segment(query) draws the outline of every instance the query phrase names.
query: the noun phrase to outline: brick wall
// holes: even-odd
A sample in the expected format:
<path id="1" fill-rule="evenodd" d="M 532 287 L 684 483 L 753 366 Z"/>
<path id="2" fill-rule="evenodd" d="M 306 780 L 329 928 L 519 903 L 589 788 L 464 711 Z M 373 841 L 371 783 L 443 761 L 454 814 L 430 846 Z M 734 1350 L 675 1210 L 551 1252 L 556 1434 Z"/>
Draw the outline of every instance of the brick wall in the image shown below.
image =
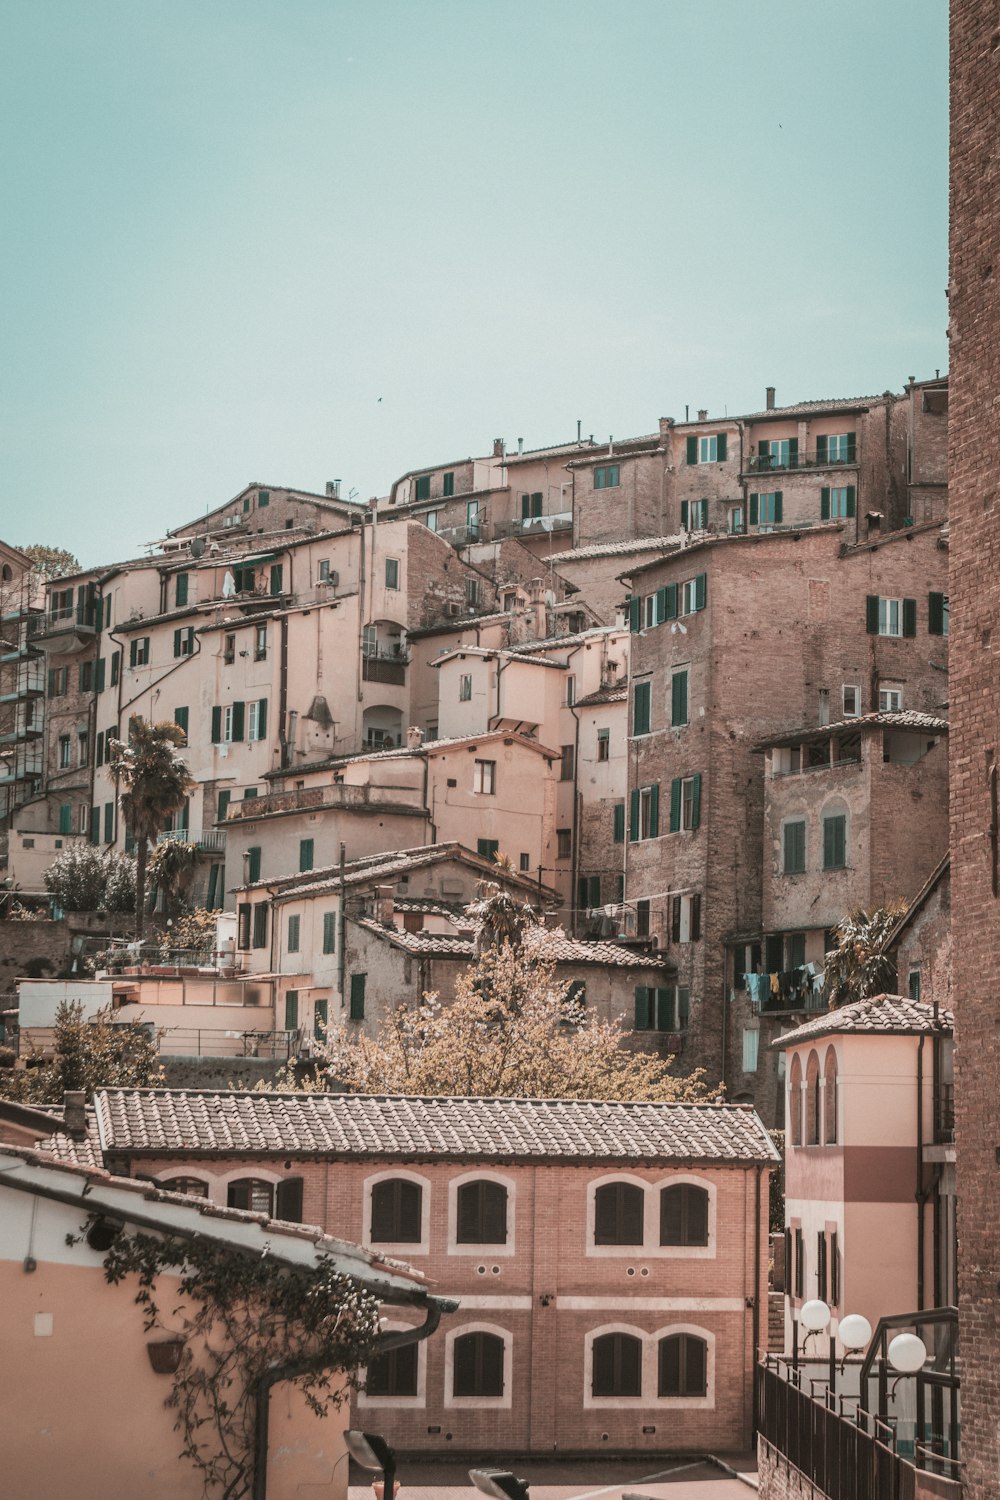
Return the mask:
<path id="1" fill-rule="evenodd" d="M 71 936 L 68 923 L 64 920 L 58 921 L 0 921 L 0 995 L 11 997 L 15 992 L 15 981 L 22 977 L 52 978 L 62 974 L 69 964 Z"/>
<path id="2" fill-rule="evenodd" d="M 953 1008 L 953 948 L 950 871 L 946 869 L 919 912 L 913 917 L 904 930 L 895 954 L 899 993 L 909 994 L 909 975 L 914 970 L 920 970 L 920 999 L 949 1008 Z"/>
<path id="3" fill-rule="evenodd" d="M 1000 1363 L 1000 1230 L 995 1209 L 998 1186 L 996 1091 L 1000 1070 L 1000 1039 L 992 979 L 1000 962 L 1000 910 L 990 829 L 995 815 L 995 775 L 1000 753 L 1000 684 L 996 656 L 1000 641 L 1000 434 L 995 402 L 1000 383 L 1000 162 L 995 145 L 1000 132 L 1000 14 L 995 0 L 953 0 L 951 11 L 951 185 L 949 482 L 951 511 L 951 650 L 952 656 L 951 823 L 956 1044 L 956 1121 L 960 1307 L 963 1365 L 962 1432 L 967 1497 L 979 1500 L 995 1495 L 1000 1461 Z"/>

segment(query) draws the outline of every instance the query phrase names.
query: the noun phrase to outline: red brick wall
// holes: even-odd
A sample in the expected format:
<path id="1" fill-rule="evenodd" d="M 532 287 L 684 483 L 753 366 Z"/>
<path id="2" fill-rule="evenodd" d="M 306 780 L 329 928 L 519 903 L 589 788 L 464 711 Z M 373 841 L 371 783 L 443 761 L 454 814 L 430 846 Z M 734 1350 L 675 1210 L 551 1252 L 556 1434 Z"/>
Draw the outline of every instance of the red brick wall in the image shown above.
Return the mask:
<path id="1" fill-rule="evenodd" d="M 998 1186 L 997 1081 L 1000 1076 L 1000 1044 L 994 979 L 1000 960 L 1000 908 L 994 887 L 990 779 L 1000 756 L 1000 683 L 995 652 L 1000 644 L 1000 429 L 995 399 L 1000 386 L 1000 160 L 995 147 L 1000 131 L 1000 12 L 995 0 L 954 0 L 951 9 L 951 192 L 949 485 L 951 504 L 952 695 L 951 814 L 955 1002 L 957 1055 L 956 1118 L 960 1312 L 962 1333 L 962 1384 L 963 1459 L 969 1500 L 995 1496 L 1000 1460 L 1000 1363 L 1000 1238 L 996 1210 Z"/>
<path id="2" fill-rule="evenodd" d="M 462 1298 L 463 1307 L 444 1321 L 424 1350 L 426 1400 L 422 1406 L 355 1406 L 358 1422 L 377 1426 L 398 1448 L 490 1453 L 629 1451 L 740 1451 L 750 1443 L 753 1313 L 745 1302 L 754 1295 L 754 1236 L 755 1172 L 725 1167 L 692 1172 L 716 1187 L 715 1254 L 709 1257 L 654 1255 L 639 1249 L 601 1256 L 587 1255 L 587 1185 L 610 1172 L 599 1166 L 502 1166 L 496 1169 L 513 1185 L 514 1254 L 504 1255 L 486 1246 L 466 1255 L 448 1251 L 448 1180 L 476 1172 L 472 1163 L 405 1163 L 430 1183 L 428 1254 L 395 1251 L 423 1271 L 435 1293 Z M 715 1336 L 714 1403 L 692 1410 L 667 1401 L 634 1401 L 623 1407 L 584 1408 L 586 1333 L 608 1325 L 624 1325 L 650 1334 L 681 1324 Z M 231 1159 L 201 1163 L 177 1158 L 134 1161 L 131 1168 L 163 1178 L 190 1172 L 209 1178 L 212 1198 L 224 1202 L 229 1175 L 304 1176 L 304 1219 L 353 1242 L 365 1236 L 365 1179 L 399 1165 L 388 1160 L 312 1162 L 279 1157 L 256 1163 Z M 510 1406 L 471 1409 L 445 1405 L 445 1364 L 449 1330 L 472 1324 L 488 1324 L 511 1333 Z M 760 1340 L 767 1342 L 767 1176 L 761 1182 Z M 627 1175 L 657 1185 L 679 1168 L 638 1167 Z M 413 1324 L 414 1315 L 387 1308 L 390 1320 Z M 594 1306 L 567 1305 L 564 1299 L 594 1298 Z"/>

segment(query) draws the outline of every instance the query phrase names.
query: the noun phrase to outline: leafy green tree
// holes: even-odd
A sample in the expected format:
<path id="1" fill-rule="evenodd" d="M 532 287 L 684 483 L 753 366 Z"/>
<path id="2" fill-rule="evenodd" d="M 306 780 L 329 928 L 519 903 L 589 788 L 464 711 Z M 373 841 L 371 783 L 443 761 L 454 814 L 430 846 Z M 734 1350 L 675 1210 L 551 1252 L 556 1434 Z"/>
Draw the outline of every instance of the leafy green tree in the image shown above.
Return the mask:
<path id="1" fill-rule="evenodd" d="M 197 858 L 197 844 L 178 839 L 172 839 L 156 844 L 148 860 L 148 876 L 153 886 L 163 891 L 168 914 L 173 916 L 180 910 L 184 893 L 190 886 L 194 876 Z"/>
<path id="2" fill-rule="evenodd" d="M 43 877 L 46 889 L 58 906 L 65 912 L 89 911 L 107 913 L 127 912 L 134 909 L 136 886 L 136 860 L 131 856 L 111 850 L 102 850 L 87 843 L 71 843 L 60 852 L 45 871 Z"/>
<path id="3" fill-rule="evenodd" d="M 24 1070 L 0 1072 L 0 1096 L 28 1103 L 47 1104 L 61 1103 L 65 1090 L 84 1090 L 89 1099 L 97 1089 L 158 1086 L 163 1080 L 156 1040 L 145 1026 L 112 1024 L 110 1010 L 101 1011 L 92 1021 L 84 1021 L 82 1004 L 63 1001 L 57 1012 L 54 1031 L 54 1056 Z"/>
<path id="4" fill-rule="evenodd" d="M 119 788 L 119 799 L 126 825 L 135 842 L 136 866 L 135 935 L 141 940 L 144 927 L 147 864 L 150 843 L 155 841 L 170 816 L 180 810 L 195 784 L 186 764 L 176 753 L 177 748 L 187 742 L 183 731 L 171 720 L 152 724 L 140 716 L 131 718 L 127 741 L 111 739 L 109 746 L 110 767 Z"/>
<path id="5" fill-rule="evenodd" d="M 41 579 L 47 581 L 68 574 L 72 574 L 80 571 L 80 564 L 77 558 L 67 550 L 42 544 L 30 544 L 19 549 L 32 560 L 33 572 Z"/>
<path id="6" fill-rule="evenodd" d="M 868 911 L 858 909 L 848 914 L 836 930 L 834 947 L 825 955 L 824 991 L 831 1010 L 878 994 L 894 992 L 897 982 L 896 968 L 887 948 L 887 941 L 894 927 L 907 908 L 905 902 L 899 901 Z"/>

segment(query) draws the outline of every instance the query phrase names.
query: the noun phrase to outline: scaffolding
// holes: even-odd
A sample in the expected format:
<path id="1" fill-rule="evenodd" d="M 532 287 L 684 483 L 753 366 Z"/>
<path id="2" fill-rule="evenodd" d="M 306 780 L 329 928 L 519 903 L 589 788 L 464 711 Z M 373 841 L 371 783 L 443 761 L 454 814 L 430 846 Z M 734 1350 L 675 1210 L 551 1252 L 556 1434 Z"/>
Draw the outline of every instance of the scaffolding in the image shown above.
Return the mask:
<path id="1" fill-rule="evenodd" d="M 0 831 L 4 840 L 14 810 L 38 792 L 43 776 L 45 683 L 44 656 L 36 644 L 44 622 L 43 593 L 28 556 L 0 541 Z"/>

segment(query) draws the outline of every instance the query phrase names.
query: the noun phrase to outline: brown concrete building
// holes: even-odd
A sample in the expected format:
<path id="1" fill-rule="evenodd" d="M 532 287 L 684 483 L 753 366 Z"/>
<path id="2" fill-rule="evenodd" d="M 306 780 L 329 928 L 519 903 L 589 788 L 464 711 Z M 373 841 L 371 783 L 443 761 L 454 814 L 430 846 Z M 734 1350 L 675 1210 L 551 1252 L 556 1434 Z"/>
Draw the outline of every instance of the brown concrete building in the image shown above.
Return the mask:
<path id="1" fill-rule="evenodd" d="M 995 1495 L 1000 1464 L 1000 1364 L 1000 1246 L 996 1210 L 998 1170 L 996 1125 L 1000 1043 L 992 979 L 1000 958 L 997 786 L 1000 685 L 992 637 L 1000 628 L 1000 433 L 996 418 L 996 397 L 1000 384 L 1000 162 L 995 145 L 1000 133 L 1000 57 L 996 5 L 986 0 L 953 0 L 951 11 L 951 142 L 949 307 L 952 368 L 949 403 L 949 479 L 951 499 L 951 591 L 956 619 L 952 645 L 951 740 L 951 863 L 957 1057 L 956 1090 L 957 1183 L 959 1206 L 959 1302 L 962 1343 L 962 1451 L 967 1500 L 984 1500 Z"/>
<path id="2" fill-rule="evenodd" d="M 913 999 L 922 999 L 950 1009 L 953 1005 L 953 944 L 952 933 L 950 856 L 946 854 L 932 872 L 888 938 L 886 948 L 892 954 L 898 978 L 898 989 Z"/>
<path id="3" fill-rule="evenodd" d="M 152 1090 L 99 1093 L 96 1099 L 95 1146 L 107 1167 L 208 1199 L 213 1204 L 280 1212 L 414 1265 L 441 1296 L 456 1297 L 460 1305 L 416 1356 L 371 1366 L 351 1424 L 379 1430 L 400 1450 L 481 1454 L 732 1452 L 745 1450 L 751 1438 L 751 1379 L 766 1297 L 767 1180 L 777 1153 L 753 1111 L 729 1105 L 618 1104 L 597 1102 L 175 1092 Z M 67 1134 L 51 1137 L 47 1149 L 72 1160 L 79 1147 Z M 417 1320 L 403 1308 L 386 1310 L 391 1322 L 408 1326 Z"/>

